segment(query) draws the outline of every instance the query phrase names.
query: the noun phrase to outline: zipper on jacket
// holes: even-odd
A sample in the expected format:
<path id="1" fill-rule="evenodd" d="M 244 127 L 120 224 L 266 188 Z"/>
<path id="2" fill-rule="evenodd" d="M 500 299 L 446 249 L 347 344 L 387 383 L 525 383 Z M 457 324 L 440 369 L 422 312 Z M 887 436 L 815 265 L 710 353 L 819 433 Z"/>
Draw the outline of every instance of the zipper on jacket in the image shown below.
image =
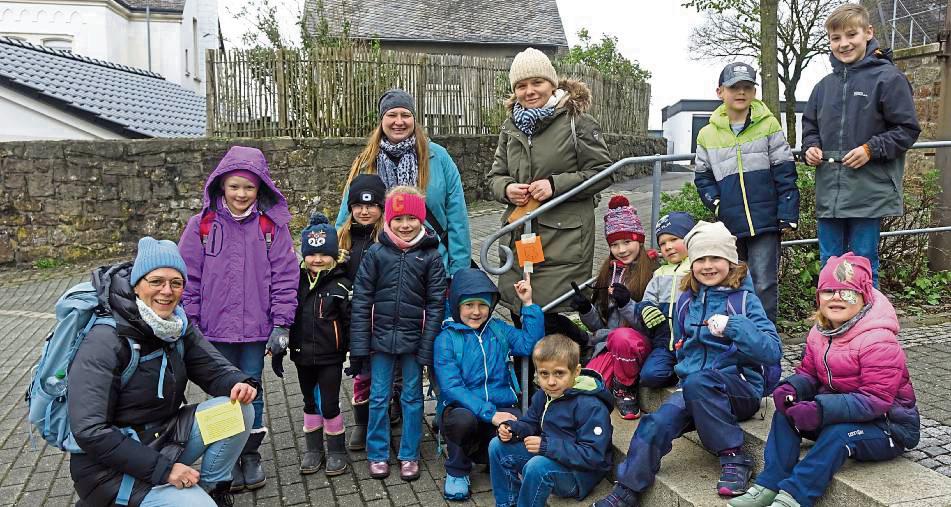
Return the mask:
<path id="1" fill-rule="evenodd" d="M 839 150 L 844 152 L 845 148 L 844 142 L 848 92 L 848 66 L 843 66 L 842 105 L 843 111 L 841 111 L 839 137 Z M 836 168 L 836 186 L 834 203 L 832 211 L 833 219 L 836 215 L 838 207 L 838 199 L 841 188 L 841 178 L 842 166 L 840 161 Z"/>
<path id="2" fill-rule="evenodd" d="M 702 304 L 702 310 L 700 320 L 701 321 L 697 324 L 696 339 L 703 349 L 703 361 L 701 366 L 701 370 L 705 369 L 705 365 L 707 360 L 707 348 L 700 337 L 702 333 L 701 328 L 704 316 L 705 316 L 707 307 L 707 294 L 709 289 L 705 288 L 701 290 L 703 290 Z"/>
<path id="3" fill-rule="evenodd" d="M 837 392 L 832 383 L 833 382 L 832 373 L 828 363 L 828 355 L 830 351 L 833 340 L 830 336 L 828 345 L 826 350 L 823 356 L 823 363 L 826 369 L 828 382 L 830 389 Z"/>
<path id="4" fill-rule="evenodd" d="M 483 384 L 484 386 L 485 400 L 489 402 L 489 395 L 487 385 L 488 379 L 487 358 L 485 349 L 482 337 L 482 333 L 478 333 L 477 337 L 482 353 L 483 359 L 483 363 L 485 379 Z M 485 328 L 483 328 L 484 333 Z"/>
<path id="5" fill-rule="evenodd" d="M 406 251 L 401 250 L 398 275 L 398 281 L 397 285 L 395 310 L 398 312 L 401 307 L 401 299 L 404 265 L 406 261 Z M 393 330 L 391 336 L 390 350 L 395 350 L 396 340 L 398 333 L 398 326 L 399 318 L 397 314 L 393 327 Z"/>
<path id="6" fill-rule="evenodd" d="M 546 394 L 546 402 L 541 416 L 539 425 L 540 431 L 544 431 L 543 429 L 545 417 L 548 409 L 551 403 L 556 400 Z"/>

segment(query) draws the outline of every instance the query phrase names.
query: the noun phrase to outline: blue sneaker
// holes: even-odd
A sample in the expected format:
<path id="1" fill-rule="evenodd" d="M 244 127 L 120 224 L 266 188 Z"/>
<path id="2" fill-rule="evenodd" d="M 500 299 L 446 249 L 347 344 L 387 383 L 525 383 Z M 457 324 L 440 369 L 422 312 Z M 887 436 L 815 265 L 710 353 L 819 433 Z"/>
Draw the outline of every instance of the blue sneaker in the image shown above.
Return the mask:
<path id="1" fill-rule="evenodd" d="M 470 484 L 470 480 L 468 475 L 460 477 L 457 477 L 447 474 L 445 481 L 444 492 L 444 499 L 452 501 L 463 501 L 470 498 L 470 492 L 469 488 Z"/>

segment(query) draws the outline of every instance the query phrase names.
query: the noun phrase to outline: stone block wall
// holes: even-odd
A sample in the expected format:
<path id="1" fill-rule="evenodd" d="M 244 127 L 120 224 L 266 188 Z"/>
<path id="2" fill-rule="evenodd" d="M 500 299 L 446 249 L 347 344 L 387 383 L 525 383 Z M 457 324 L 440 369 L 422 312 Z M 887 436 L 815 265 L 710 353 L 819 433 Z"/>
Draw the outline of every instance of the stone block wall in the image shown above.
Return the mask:
<path id="1" fill-rule="evenodd" d="M 120 141 L 45 141 L 0 143 L 0 264 L 27 263 L 46 258 L 73 261 L 131 254 L 139 237 L 146 235 L 177 240 L 189 217 L 201 210 L 204 179 L 233 144 L 260 147 L 269 161 L 271 173 L 287 198 L 293 215 L 292 230 L 299 231 L 314 206 L 334 218 L 338 209 L 343 185 L 350 165 L 366 141 L 358 138 L 314 139 L 221 139 Z M 459 168 L 468 202 L 489 198 L 483 179 L 492 164 L 497 136 L 454 136 L 434 139 L 447 148 Z M 665 141 L 641 136 L 607 136 L 614 158 L 665 152 Z M 626 169 L 626 175 L 636 174 L 645 168 Z"/>
<path id="2" fill-rule="evenodd" d="M 939 125 L 941 121 L 940 110 L 942 99 L 942 68 L 940 44 L 936 43 L 894 51 L 894 62 L 907 76 L 912 86 L 917 114 L 922 130 L 918 141 L 936 140 Z M 906 170 L 915 174 L 935 168 L 935 150 L 910 150 L 906 158 Z"/>

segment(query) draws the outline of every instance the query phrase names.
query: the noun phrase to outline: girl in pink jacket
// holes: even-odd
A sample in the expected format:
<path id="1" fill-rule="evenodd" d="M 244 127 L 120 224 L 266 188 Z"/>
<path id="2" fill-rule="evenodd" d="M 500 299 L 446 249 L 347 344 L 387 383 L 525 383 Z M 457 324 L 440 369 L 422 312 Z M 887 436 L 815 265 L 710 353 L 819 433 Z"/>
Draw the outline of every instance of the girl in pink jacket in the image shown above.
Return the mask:
<path id="1" fill-rule="evenodd" d="M 920 422 L 915 395 L 906 364 L 906 357 L 897 339 L 899 324 L 894 308 L 885 295 L 873 287 L 871 265 L 867 259 L 849 252 L 840 257 L 831 257 L 820 273 L 817 295 L 818 307 L 815 324 L 808 337 L 802 365 L 772 393 L 776 408 L 765 451 L 765 468 L 750 491 L 728 503 L 733 507 L 772 506 L 776 507 L 811 506 L 819 499 L 835 473 L 849 457 L 862 461 L 883 461 L 891 459 L 918 445 Z M 803 437 L 816 442 L 800 461 L 800 444 Z"/>

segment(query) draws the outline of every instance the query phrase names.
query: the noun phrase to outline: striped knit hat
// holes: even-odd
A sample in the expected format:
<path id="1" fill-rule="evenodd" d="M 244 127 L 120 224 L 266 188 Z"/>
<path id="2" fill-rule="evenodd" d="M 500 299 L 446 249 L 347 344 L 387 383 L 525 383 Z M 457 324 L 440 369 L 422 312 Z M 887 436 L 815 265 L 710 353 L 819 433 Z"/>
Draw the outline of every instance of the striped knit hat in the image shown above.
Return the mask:
<path id="1" fill-rule="evenodd" d="M 622 195 L 614 195 L 609 202 L 609 208 L 604 216 L 605 230 L 605 236 L 609 245 L 615 241 L 626 239 L 640 242 L 644 242 L 645 238 L 645 233 L 639 217 L 635 208 L 631 206 L 628 199 Z"/>

